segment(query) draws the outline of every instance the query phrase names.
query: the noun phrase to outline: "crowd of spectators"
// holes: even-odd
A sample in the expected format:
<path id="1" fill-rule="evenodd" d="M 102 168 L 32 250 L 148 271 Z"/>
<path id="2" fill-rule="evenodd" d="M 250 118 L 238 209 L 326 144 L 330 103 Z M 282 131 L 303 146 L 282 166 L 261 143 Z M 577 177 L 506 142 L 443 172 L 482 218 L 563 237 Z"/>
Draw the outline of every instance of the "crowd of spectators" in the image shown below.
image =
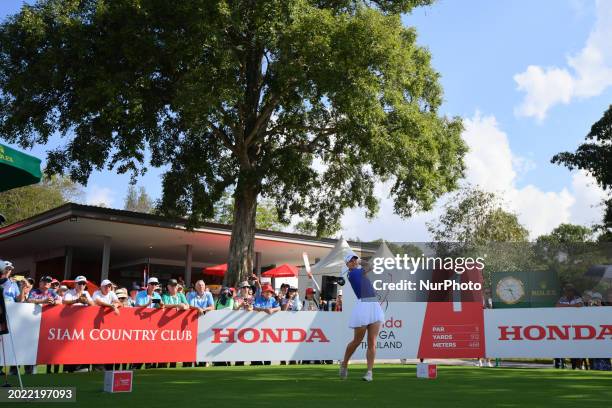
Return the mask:
<path id="1" fill-rule="evenodd" d="M 563 293 L 555 307 L 589 307 L 612 306 L 612 289 L 608 289 L 605 293 L 605 297 L 599 292 L 588 290 L 584 291 L 582 296 L 573 284 L 568 283 L 563 286 Z M 612 369 L 610 358 L 570 358 L 571 369 L 596 370 L 611 371 Z M 554 367 L 558 369 L 562 369 L 566 367 L 566 358 L 554 358 Z"/>
<path id="2" fill-rule="evenodd" d="M 268 282 L 262 284 L 257 276 L 253 274 L 248 281 L 240 282 L 237 288 L 225 287 L 212 291 L 208 289 L 203 279 L 188 287 L 181 279 L 170 279 L 166 282 L 164 291 L 158 277 L 149 277 L 145 286 L 134 283 L 129 287 L 120 287 L 107 279 L 102 280 L 98 289 L 92 295 L 87 289 L 88 281 L 86 277 L 81 275 L 74 279 L 74 287 L 70 288 L 48 275 L 42 275 L 37 284 L 32 278 L 11 276 L 14 268 L 11 262 L 0 260 L 0 285 L 6 303 L 19 302 L 47 305 L 67 305 L 76 307 L 95 306 L 106 308 L 119 316 L 122 308 L 136 307 L 185 310 L 194 309 L 200 315 L 215 310 L 239 310 L 272 314 L 282 311 L 291 311 L 342 310 L 342 295 L 340 290 L 337 298 L 329 304 L 321 299 L 319 287 L 313 278 L 314 288 L 306 288 L 304 301 L 300 299 L 297 287 L 282 283 L 278 294 Z M 64 367 L 64 371 L 80 371 L 82 367 L 72 365 Z M 58 372 L 58 366 L 47 366 L 47 372 Z M 26 374 L 33 371 L 33 366 L 26 366 Z M 149 363 L 146 368 L 158 366 Z M 133 369 L 142 365 L 132 365 Z"/>
<path id="3" fill-rule="evenodd" d="M 144 286 L 133 283 L 129 288 L 119 287 L 108 279 L 102 280 L 98 290 L 91 294 L 87 289 L 88 281 L 86 277 L 81 275 L 74 278 L 74 287 L 70 288 L 49 275 L 43 275 L 37 283 L 31 278 L 10 276 L 14 269 L 11 261 L 0 261 L 0 282 L 6 302 L 22 302 L 46 305 L 98 306 L 110 309 L 116 314 L 120 314 L 120 309 L 126 307 L 171 308 L 182 310 L 195 309 L 201 315 L 209 311 L 226 309 L 262 312 L 270 314 L 280 311 L 291 311 L 342 310 L 342 295 L 340 290 L 336 299 L 328 305 L 326 301 L 321 299 L 319 288 L 314 280 L 315 288 L 306 288 L 303 301 L 300 297 L 297 287 L 282 283 L 278 294 L 269 283 L 261 284 L 257 276 L 253 274 L 248 281 L 240 282 L 237 288 L 223 287 L 216 291 L 210 291 L 203 280 L 198 280 L 194 285 L 187 287 L 182 280 L 170 279 L 166 282 L 165 291 L 157 277 L 150 277 Z"/>

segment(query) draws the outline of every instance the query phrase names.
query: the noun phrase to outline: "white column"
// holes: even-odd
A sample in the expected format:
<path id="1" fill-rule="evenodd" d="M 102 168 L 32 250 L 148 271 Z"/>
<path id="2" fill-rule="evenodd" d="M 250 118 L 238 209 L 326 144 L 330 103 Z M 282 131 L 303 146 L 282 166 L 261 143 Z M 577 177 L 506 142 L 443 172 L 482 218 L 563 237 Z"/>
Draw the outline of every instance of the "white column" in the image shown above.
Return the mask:
<path id="1" fill-rule="evenodd" d="M 65 250 L 65 256 L 64 275 L 64 279 L 66 280 L 71 278 L 72 271 L 73 253 L 73 247 L 66 247 Z"/>
<path id="2" fill-rule="evenodd" d="M 110 258 L 111 244 L 111 237 L 104 236 L 102 264 L 100 281 L 105 280 L 103 279 L 108 279 L 109 273 Z"/>
<path id="3" fill-rule="evenodd" d="M 191 285 L 192 265 L 192 245 L 186 245 L 185 271 L 184 277 L 185 283 L 188 286 L 185 289 L 185 292 L 190 285 Z"/>

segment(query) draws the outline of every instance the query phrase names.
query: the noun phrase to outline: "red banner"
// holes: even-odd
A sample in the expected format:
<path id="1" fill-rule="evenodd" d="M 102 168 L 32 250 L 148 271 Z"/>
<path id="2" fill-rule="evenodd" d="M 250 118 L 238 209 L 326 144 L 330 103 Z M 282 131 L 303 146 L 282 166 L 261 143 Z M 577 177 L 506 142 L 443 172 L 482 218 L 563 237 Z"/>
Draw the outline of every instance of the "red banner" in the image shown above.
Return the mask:
<path id="1" fill-rule="evenodd" d="M 116 315 L 109 308 L 91 307 L 75 307 L 58 305 L 43 307 L 38 346 L 37 364 L 92 364 L 195 361 L 197 341 L 197 314 L 194 310 L 182 311 L 173 309 L 163 310 L 144 308 L 128 308 L 120 309 L 120 315 Z"/>
<path id="2" fill-rule="evenodd" d="M 477 358 L 485 356 L 484 320 L 482 303 L 477 302 L 461 302 L 461 311 L 454 310 L 453 303 L 434 302 L 427 305 L 418 354 L 419 358 Z"/>

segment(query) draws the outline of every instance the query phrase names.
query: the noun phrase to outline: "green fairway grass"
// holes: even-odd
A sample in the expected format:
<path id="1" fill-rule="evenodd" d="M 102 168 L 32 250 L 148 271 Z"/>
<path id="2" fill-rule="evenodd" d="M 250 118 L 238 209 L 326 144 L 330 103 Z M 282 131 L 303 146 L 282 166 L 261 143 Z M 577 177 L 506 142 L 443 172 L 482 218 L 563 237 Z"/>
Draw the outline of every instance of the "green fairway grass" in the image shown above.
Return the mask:
<path id="1" fill-rule="evenodd" d="M 367 407 L 371 408 L 386 407 L 545 407 L 608 406 L 612 400 L 612 372 L 579 371 L 544 369 L 479 368 L 475 367 L 447 366 L 438 367 L 438 379 L 417 379 L 415 365 L 380 365 L 374 369 L 374 382 L 368 384 L 360 379 L 366 368 L 362 365 L 350 365 L 348 380 L 342 381 L 337 377 L 338 365 L 258 366 L 135 370 L 133 393 L 109 394 L 103 392 L 103 372 L 24 376 L 24 386 L 75 386 L 77 390 L 77 403 L 67 403 L 63 406 L 105 407 L 208 407 L 212 405 L 228 407 L 318 407 Z M 2 404 L 2 406 L 24 406 L 23 404 Z M 18 381 L 12 377 L 13 386 Z M 30 403 L 25 406 L 39 405 Z"/>

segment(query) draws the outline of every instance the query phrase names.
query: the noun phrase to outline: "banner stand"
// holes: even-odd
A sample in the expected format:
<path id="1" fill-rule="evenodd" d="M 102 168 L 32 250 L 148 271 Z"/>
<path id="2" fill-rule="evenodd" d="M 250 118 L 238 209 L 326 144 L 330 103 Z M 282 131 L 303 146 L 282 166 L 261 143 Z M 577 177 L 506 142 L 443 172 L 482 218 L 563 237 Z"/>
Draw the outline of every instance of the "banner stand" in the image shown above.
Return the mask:
<path id="1" fill-rule="evenodd" d="M 5 382 L 1 387 L 11 387 L 11 385 L 8 381 L 8 367 L 9 367 L 6 363 L 5 349 L 4 344 L 4 336 L 8 336 L 11 342 L 12 349 L 18 378 L 19 384 L 20 389 L 23 389 L 23 385 L 19 368 L 17 361 L 16 351 L 11 331 L 9 319 L 4 300 L 3 292 L 0 289 L 0 315 L 2 315 L 3 319 L 6 323 L 6 331 L 0 334 L 0 341 L 2 349 L 2 355 L 4 364 L 5 378 Z"/>

